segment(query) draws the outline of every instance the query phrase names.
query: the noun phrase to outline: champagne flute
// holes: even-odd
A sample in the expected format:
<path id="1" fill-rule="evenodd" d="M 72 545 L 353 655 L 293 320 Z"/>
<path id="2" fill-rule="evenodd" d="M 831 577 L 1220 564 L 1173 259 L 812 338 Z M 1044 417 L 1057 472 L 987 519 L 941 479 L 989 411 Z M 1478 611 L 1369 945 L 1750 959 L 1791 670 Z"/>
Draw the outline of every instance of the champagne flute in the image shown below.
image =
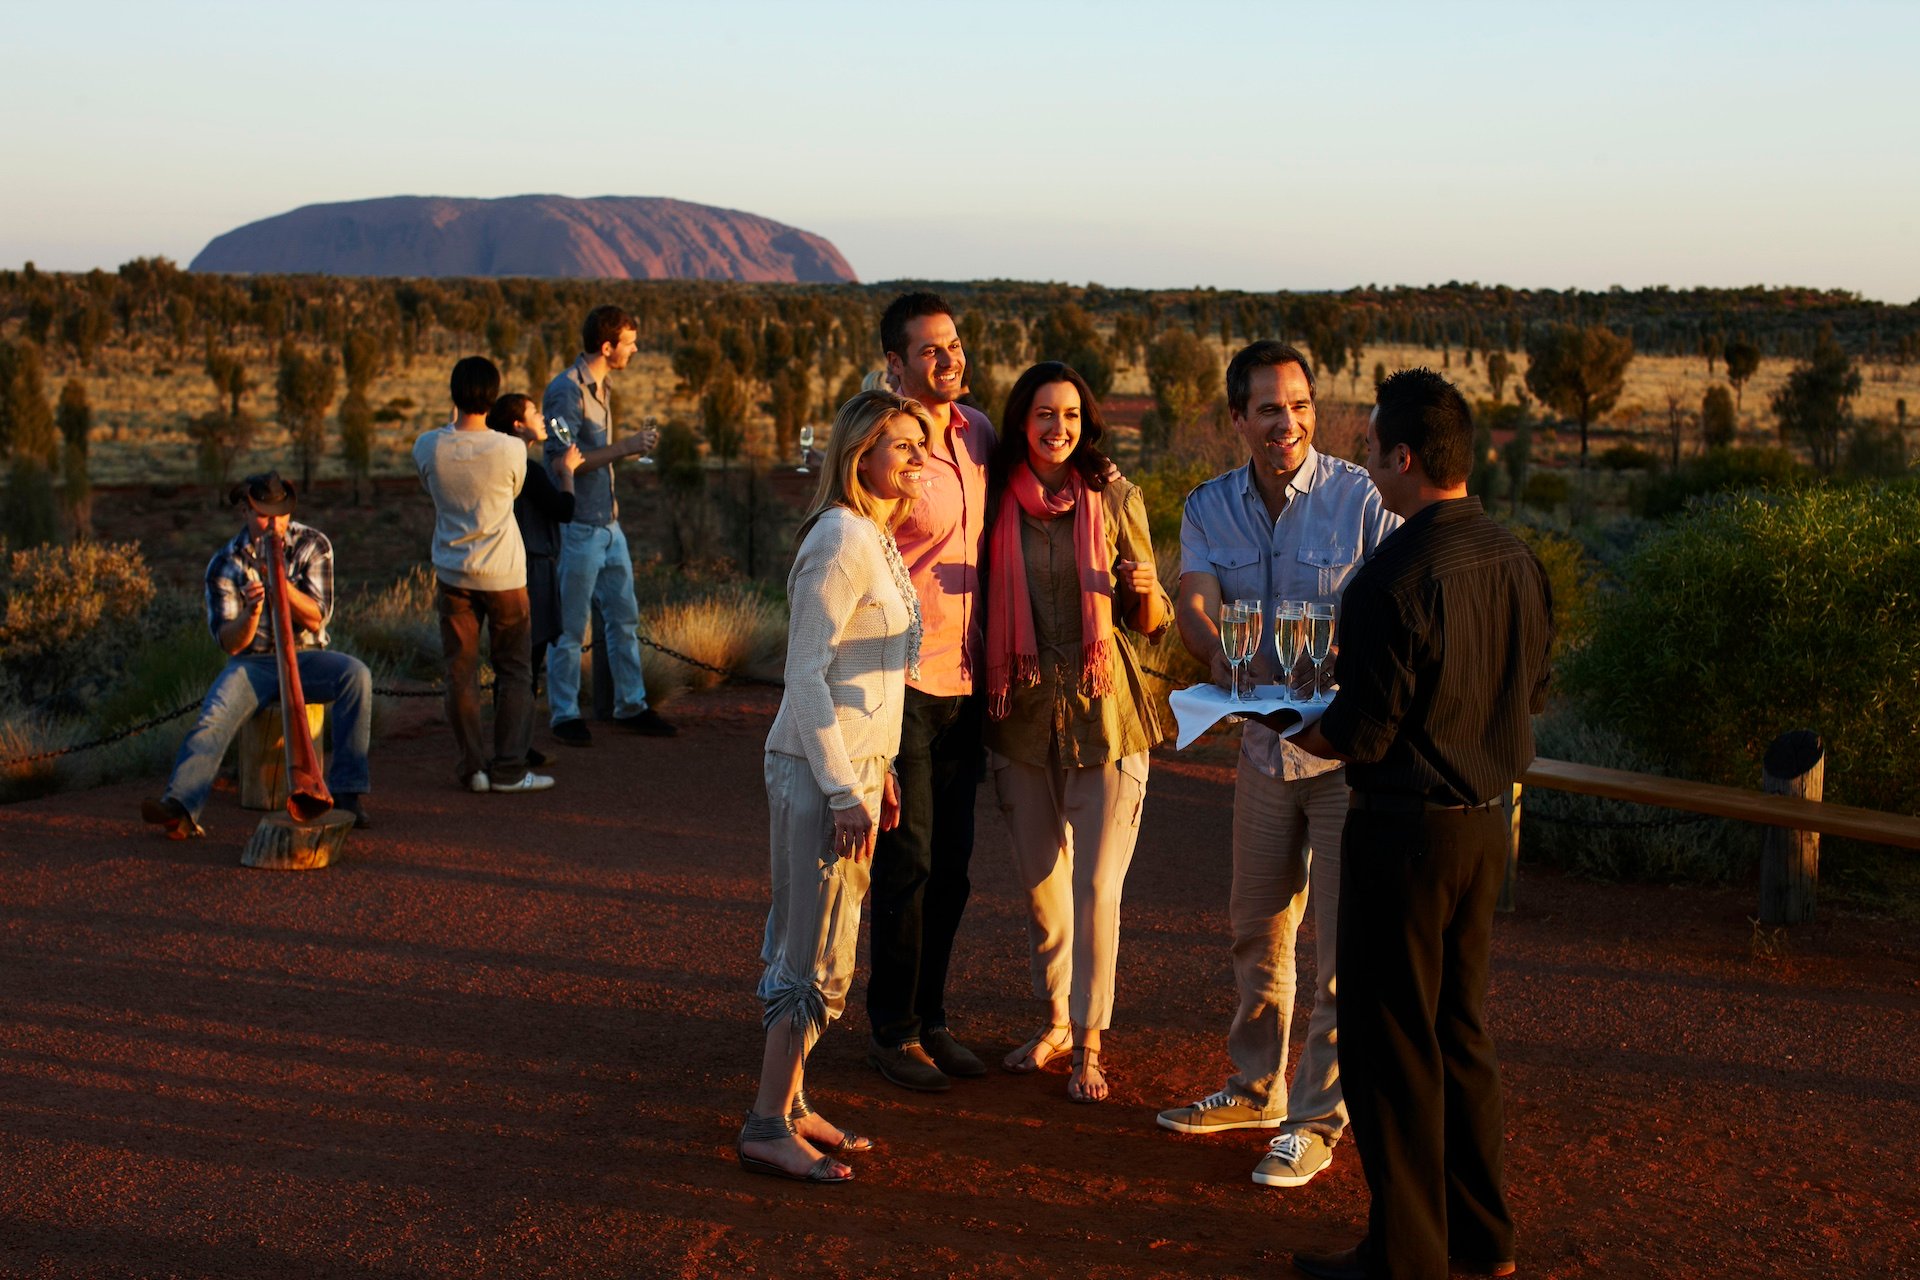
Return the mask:
<path id="1" fill-rule="evenodd" d="M 642 419 L 642 431 L 655 433 L 654 438 L 657 444 L 657 419 L 652 416 L 647 416 Z M 651 456 L 652 444 L 645 451 L 637 456 L 637 465 L 648 466 L 655 465 Z"/>
<path id="2" fill-rule="evenodd" d="M 564 420 L 557 417 L 548 417 L 547 422 L 548 434 L 564 447 L 571 447 L 574 443 L 574 437 L 571 429 Z"/>
<path id="3" fill-rule="evenodd" d="M 1264 600 L 1242 599 L 1235 602 L 1243 617 L 1245 635 L 1242 643 L 1245 651 L 1243 662 L 1249 666 L 1246 692 L 1242 693 L 1240 681 L 1236 677 L 1234 694 L 1236 700 L 1253 700 L 1252 675 L 1250 665 L 1253 658 L 1259 652 L 1264 626 Z"/>
<path id="4" fill-rule="evenodd" d="M 801 474 L 809 474 L 809 468 L 807 464 L 814 441 L 814 431 L 812 425 L 804 425 L 799 428 L 798 437 L 800 453 L 800 463 L 796 470 Z"/>
<path id="5" fill-rule="evenodd" d="M 1296 600 L 1281 601 L 1276 611 L 1276 624 L 1274 630 L 1274 639 L 1283 700 L 1289 703 L 1294 701 L 1292 687 L 1293 671 L 1301 651 L 1303 635 L 1304 604 Z"/>
<path id="6" fill-rule="evenodd" d="M 1313 602 L 1307 604 L 1305 609 L 1307 653 L 1313 664 L 1314 679 L 1311 700 L 1318 697 L 1322 667 L 1331 649 L 1334 627 L 1334 608 L 1331 603 Z"/>
<path id="7" fill-rule="evenodd" d="M 1230 696 L 1237 698 L 1239 684 L 1238 671 L 1240 664 L 1246 660 L 1248 653 L 1244 643 L 1246 632 L 1246 619 L 1237 602 L 1224 602 L 1221 607 L 1219 632 L 1223 653 L 1230 666 L 1232 691 Z"/>

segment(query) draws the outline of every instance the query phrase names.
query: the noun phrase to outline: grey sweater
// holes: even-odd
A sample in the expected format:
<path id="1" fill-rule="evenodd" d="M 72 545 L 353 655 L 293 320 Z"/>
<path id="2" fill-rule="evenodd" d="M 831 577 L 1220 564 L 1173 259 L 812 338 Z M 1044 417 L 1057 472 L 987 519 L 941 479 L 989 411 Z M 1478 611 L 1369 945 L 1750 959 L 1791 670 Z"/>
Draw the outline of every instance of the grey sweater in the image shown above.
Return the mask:
<path id="1" fill-rule="evenodd" d="M 431 555 L 438 579 L 450 586 L 479 591 L 507 591 L 526 587 L 526 559 L 522 541 L 513 513 L 514 500 L 523 486 L 527 464 L 526 446 L 517 438 L 493 431 L 459 431 L 443 426 L 419 437 L 412 454 L 425 488 L 433 497 L 437 515 Z"/>

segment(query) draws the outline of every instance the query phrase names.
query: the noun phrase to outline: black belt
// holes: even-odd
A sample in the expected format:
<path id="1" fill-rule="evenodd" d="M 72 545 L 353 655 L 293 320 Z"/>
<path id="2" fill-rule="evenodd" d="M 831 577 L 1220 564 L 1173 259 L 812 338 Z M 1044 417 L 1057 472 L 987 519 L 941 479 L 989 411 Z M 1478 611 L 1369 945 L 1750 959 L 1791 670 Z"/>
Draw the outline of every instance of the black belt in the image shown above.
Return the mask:
<path id="1" fill-rule="evenodd" d="M 1432 813 L 1466 813 L 1490 810 L 1499 804 L 1498 798 L 1474 805 L 1449 805 L 1426 801 L 1417 796 L 1401 793 L 1350 791 L 1349 809 L 1371 812 L 1409 814 Z"/>

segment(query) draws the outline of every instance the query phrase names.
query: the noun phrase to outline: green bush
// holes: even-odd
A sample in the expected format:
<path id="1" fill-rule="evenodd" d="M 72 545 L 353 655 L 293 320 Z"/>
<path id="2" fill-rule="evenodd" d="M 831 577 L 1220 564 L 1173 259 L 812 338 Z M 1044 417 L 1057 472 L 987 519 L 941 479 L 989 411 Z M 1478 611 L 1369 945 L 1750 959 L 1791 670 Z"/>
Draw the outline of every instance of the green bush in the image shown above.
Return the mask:
<path id="1" fill-rule="evenodd" d="M 1157 465 L 1129 474 L 1127 478 L 1140 488 L 1147 513 L 1150 537 L 1156 546 L 1171 544 L 1177 548 L 1185 500 L 1194 487 L 1221 472 L 1204 461 L 1166 459 Z"/>
<path id="2" fill-rule="evenodd" d="M 1660 455 L 1655 451 L 1629 443 L 1616 443 L 1599 454 L 1597 460 L 1601 467 L 1615 471 L 1631 470 L 1658 471 L 1661 464 Z"/>
<path id="3" fill-rule="evenodd" d="M 443 674 L 434 572 L 430 566 L 416 565 L 384 589 L 362 593 L 341 602 L 329 627 L 334 647 L 359 657 L 372 668 L 412 679 L 439 680 Z"/>
<path id="4" fill-rule="evenodd" d="M 1649 758 L 1668 762 L 1680 776 L 1752 787 L 1759 781 L 1759 758 L 1772 740 L 1786 730 L 1811 727 L 1826 738 L 1828 800 L 1908 813 L 1920 810 L 1920 552 L 1920 482 L 1805 490 L 1782 494 L 1733 496 L 1694 508 L 1642 542 L 1620 566 L 1618 588 L 1597 598 L 1589 642 L 1570 655 L 1563 674 L 1587 721 L 1616 730 Z"/>
<path id="5" fill-rule="evenodd" d="M 1682 812 L 1540 788 L 1528 788 L 1523 796 L 1521 856 L 1601 879 L 1663 882 L 1682 881 L 1723 881 L 1739 879 L 1751 869 L 1759 844 L 1749 828 Z M 1662 771 L 1620 733 L 1583 722 L 1575 709 L 1561 700 L 1534 725 L 1539 756 L 1634 772 L 1657 773 Z"/>
<path id="6" fill-rule="evenodd" d="M 1565 504 L 1568 499 L 1570 487 L 1567 477 L 1559 472 L 1547 471 L 1535 471 L 1528 475 L 1522 493 L 1522 502 L 1527 506 L 1540 511 L 1549 512 Z"/>
<path id="7" fill-rule="evenodd" d="M 39 546 L 11 553 L 0 566 L 0 682 L 20 703 L 33 705 L 44 714 L 82 716 L 134 655 L 150 642 L 152 630 L 148 613 L 156 598 L 153 581 L 137 544 L 82 543 L 71 546 Z"/>
<path id="8" fill-rule="evenodd" d="M 1639 494 L 1639 514 L 1651 518 L 1662 518 L 1683 510 L 1689 500 L 1704 495 L 1756 489 L 1781 490 L 1806 481 L 1811 473 L 1784 448 L 1713 448 L 1703 456 L 1684 462 L 1672 471 L 1651 479 Z"/>
<path id="9" fill-rule="evenodd" d="M 1553 596 L 1553 618 L 1556 630 L 1553 651 L 1553 660 L 1557 668 L 1564 653 L 1583 645 L 1590 630 L 1593 598 L 1601 580 L 1600 571 L 1579 542 L 1556 532 L 1522 521 L 1513 521 L 1509 526 L 1532 549 L 1546 573 Z"/>

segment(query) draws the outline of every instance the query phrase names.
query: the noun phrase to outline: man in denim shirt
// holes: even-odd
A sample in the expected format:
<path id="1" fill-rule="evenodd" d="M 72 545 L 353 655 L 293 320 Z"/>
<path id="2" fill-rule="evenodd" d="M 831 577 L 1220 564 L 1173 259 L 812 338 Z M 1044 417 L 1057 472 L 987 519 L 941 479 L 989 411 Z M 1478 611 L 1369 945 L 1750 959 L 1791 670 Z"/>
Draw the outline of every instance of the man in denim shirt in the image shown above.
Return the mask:
<path id="1" fill-rule="evenodd" d="M 605 646 L 615 689 L 615 724 L 649 736 L 672 736 L 678 731 L 647 704 L 637 633 L 638 614 L 629 549 L 617 516 L 613 464 L 623 458 L 650 452 L 658 433 L 641 430 L 613 444 L 608 374 L 625 368 L 637 348 L 637 324 L 618 306 L 600 306 L 589 313 L 583 325 L 583 350 L 574 363 L 550 382 L 543 397 L 542 414 L 565 423 L 582 457 L 575 469 L 575 508 L 573 518 L 564 528 L 558 563 L 562 631 L 548 650 L 548 692 L 552 730 L 557 741 L 574 746 L 591 746 L 591 736 L 579 709 L 580 660 L 593 606 L 598 603 L 605 632 L 594 641 Z M 551 432 L 543 449 L 549 467 L 570 445 Z"/>
<path id="2" fill-rule="evenodd" d="M 1160 1125 L 1182 1133 L 1208 1133 L 1250 1128 L 1283 1130 L 1253 1172 L 1254 1182 L 1282 1187 L 1303 1185 L 1327 1165 L 1347 1122 L 1336 1059 L 1333 984 L 1341 837 L 1349 792 L 1341 765 L 1304 754 L 1263 724 L 1245 725 L 1236 783 L 1230 916 L 1238 1006 L 1227 1040 L 1235 1071 L 1223 1089 L 1195 1103 L 1159 1113 Z M 1218 618 L 1222 601 L 1259 600 L 1270 623 L 1280 599 L 1337 604 L 1347 580 L 1400 520 L 1387 511 L 1363 467 L 1315 451 L 1314 377 L 1301 351 L 1282 343 L 1262 340 L 1237 353 L 1225 375 L 1231 420 L 1252 454 L 1247 465 L 1198 486 L 1185 501 L 1176 617 L 1184 644 L 1226 686 L 1229 672 L 1219 643 Z M 1284 1077 L 1296 987 L 1294 942 L 1310 897 L 1315 914 L 1317 984 L 1306 1044 L 1290 1090 Z"/>

